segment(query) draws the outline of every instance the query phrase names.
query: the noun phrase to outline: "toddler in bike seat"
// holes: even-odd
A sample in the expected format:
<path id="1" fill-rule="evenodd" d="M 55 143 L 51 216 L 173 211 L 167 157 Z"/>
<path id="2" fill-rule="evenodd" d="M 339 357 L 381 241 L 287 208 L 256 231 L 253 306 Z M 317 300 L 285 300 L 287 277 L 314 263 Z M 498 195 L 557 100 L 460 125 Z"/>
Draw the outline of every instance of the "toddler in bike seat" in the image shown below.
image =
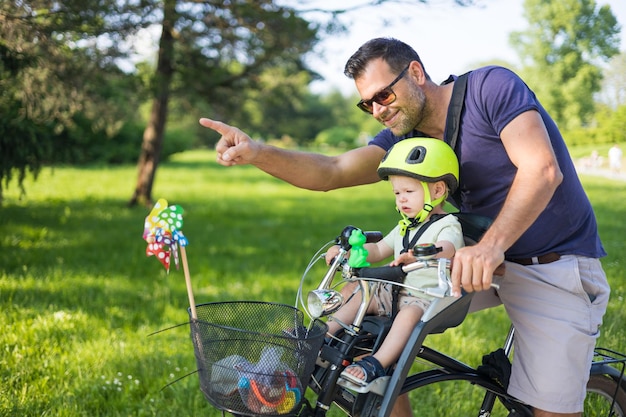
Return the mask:
<path id="1" fill-rule="evenodd" d="M 365 244 L 368 262 L 379 262 L 394 255 L 391 266 L 410 263 L 416 260 L 409 250 L 421 243 L 433 243 L 442 249 L 436 257 L 452 258 L 458 248 L 465 246 L 461 225 L 455 216 L 447 215 L 443 208 L 446 197 L 458 187 L 459 168 L 456 154 L 444 141 L 430 138 L 414 138 L 400 141 L 389 150 L 378 167 L 378 175 L 392 184 L 396 207 L 402 218 L 398 225 L 379 242 Z M 375 282 L 370 284 L 373 297 L 366 313 L 390 317 L 397 311 L 388 335 L 378 351 L 348 366 L 342 373 L 342 377 L 355 384 L 363 386 L 375 379 L 385 375 L 385 370 L 398 360 L 412 330 L 432 301 L 432 297 L 404 287 L 400 291 L 397 302 L 397 310 L 393 308 L 392 285 Z M 329 334 L 333 335 L 342 328 L 340 323 L 349 323 L 355 318 L 360 302 L 359 297 L 353 297 L 334 314 L 334 320 L 329 321 Z M 403 284 L 416 288 L 438 287 L 437 268 L 426 268 L 409 273 Z M 338 254 L 339 248 L 335 246 L 328 250 L 326 257 L 327 264 Z"/>

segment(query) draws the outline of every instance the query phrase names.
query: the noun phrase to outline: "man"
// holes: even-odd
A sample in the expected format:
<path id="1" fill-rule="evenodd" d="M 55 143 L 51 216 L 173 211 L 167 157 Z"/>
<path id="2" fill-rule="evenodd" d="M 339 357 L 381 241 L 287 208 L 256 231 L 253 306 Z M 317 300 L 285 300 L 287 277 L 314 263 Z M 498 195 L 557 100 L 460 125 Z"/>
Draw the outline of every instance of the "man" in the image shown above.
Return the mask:
<path id="1" fill-rule="evenodd" d="M 609 288 L 598 258 L 606 255 L 598 236 L 594 213 L 578 179 L 563 139 L 555 124 L 522 80 L 510 71 L 499 67 L 484 67 L 469 74 L 456 149 L 459 156 L 462 199 L 461 210 L 492 217 L 495 221 L 478 244 L 457 250 L 453 264 L 452 279 L 454 293 L 489 290 L 495 268 L 506 260 L 506 272 L 499 282 L 499 296 L 516 328 L 515 352 L 509 393 L 533 406 L 535 416 L 580 416 L 593 349 L 608 300 Z M 249 163 L 296 186 L 316 190 L 327 190 L 377 181 L 376 168 L 386 151 L 397 141 L 414 136 L 425 136 L 443 139 L 446 132 L 446 121 L 454 83 L 454 77 L 442 85 L 432 83 L 416 51 L 396 39 L 378 38 L 365 43 L 347 62 L 345 73 L 352 78 L 362 99 L 358 105 L 387 127 L 366 146 L 332 157 L 277 149 L 254 141 L 238 129 L 207 119 L 201 119 L 200 123 L 219 132 L 222 137 L 216 148 L 219 162 L 226 166 Z M 406 397 L 402 397 L 394 409 L 395 416 L 409 415 Z"/>

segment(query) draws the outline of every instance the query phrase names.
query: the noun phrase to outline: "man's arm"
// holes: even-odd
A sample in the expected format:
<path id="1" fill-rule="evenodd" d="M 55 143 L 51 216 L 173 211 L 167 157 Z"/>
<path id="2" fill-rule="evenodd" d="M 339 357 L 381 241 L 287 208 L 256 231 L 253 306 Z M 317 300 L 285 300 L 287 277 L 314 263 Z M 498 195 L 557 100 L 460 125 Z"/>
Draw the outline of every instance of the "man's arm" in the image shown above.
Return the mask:
<path id="1" fill-rule="evenodd" d="M 501 138 L 507 153 L 512 162 L 517 168 L 517 172 L 501 211 L 478 244 L 460 249 L 455 256 L 452 273 L 453 291 L 460 295 L 460 285 L 468 292 L 485 290 L 490 287 L 494 270 L 504 261 L 504 253 L 534 222 L 547 205 L 563 178 L 544 124 L 538 112 L 534 111 L 527 111 L 514 118 L 502 131 Z"/>
<path id="2" fill-rule="evenodd" d="M 385 152 L 382 148 L 375 146 L 366 146 L 351 150 L 337 156 L 328 156 L 312 153 L 288 150 L 275 147 L 252 140 L 249 136 L 239 129 L 218 121 L 204 118 L 199 120 L 202 126 L 215 130 L 222 135 L 216 146 L 218 163 L 227 166 L 247 164 L 251 164 L 271 175 L 298 187 L 318 191 L 326 191 L 339 188 L 371 183 L 378 181 L 377 168 Z"/>

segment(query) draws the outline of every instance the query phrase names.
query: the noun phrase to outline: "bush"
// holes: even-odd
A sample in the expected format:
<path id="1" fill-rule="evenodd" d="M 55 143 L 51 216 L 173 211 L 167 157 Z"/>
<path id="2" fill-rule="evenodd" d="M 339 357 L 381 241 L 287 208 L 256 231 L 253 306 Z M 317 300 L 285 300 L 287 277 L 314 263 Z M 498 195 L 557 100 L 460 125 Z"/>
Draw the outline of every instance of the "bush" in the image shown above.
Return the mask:
<path id="1" fill-rule="evenodd" d="M 105 163 L 125 163 L 137 161 L 141 145 L 144 127 L 134 122 L 125 122 L 113 135 L 102 129 L 93 129 L 93 121 L 81 115 L 74 117 L 75 124 L 71 127 L 62 131 L 53 138 L 55 149 L 52 162 L 70 164 Z"/>
<path id="2" fill-rule="evenodd" d="M 195 125 L 193 128 L 185 125 L 177 125 L 166 129 L 163 142 L 163 146 L 161 154 L 161 160 L 167 160 L 171 155 L 185 151 L 200 145 L 196 144 L 195 129 Z"/>
<path id="3" fill-rule="evenodd" d="M 314 144 L 320 146 L 327 146 L 335 148 L 342 148 L 346 149 L 355 147 L 357 144 L 357 140 L 359 136 L 359 132 L 355 128 L 349 127 L 343 127 L 337 126 L 321 131 L 315 138 Z"/>
<path id="4" fill-rule="evenodd" d="M 103 130 L 93 130 L 92 121 L 81 117 L 76 119 L 75 126 L 62 132 L 54 138 L 55 150 L 52 163 L 79 164 L 97 163 L 108 164 L 115 164 L 134 163 L 138 160 L 141 149 L 144 131 L 146 126 L 143 121 L 125 121 L 118 130 L 112 135 Z M 163 141 L 163 146 L 161 154 L 161 160 L 165 160 L 172 155 L 192 148 L 194 141 L 193 131 L 187 126 L 178 124 L 166 130 Z"/>

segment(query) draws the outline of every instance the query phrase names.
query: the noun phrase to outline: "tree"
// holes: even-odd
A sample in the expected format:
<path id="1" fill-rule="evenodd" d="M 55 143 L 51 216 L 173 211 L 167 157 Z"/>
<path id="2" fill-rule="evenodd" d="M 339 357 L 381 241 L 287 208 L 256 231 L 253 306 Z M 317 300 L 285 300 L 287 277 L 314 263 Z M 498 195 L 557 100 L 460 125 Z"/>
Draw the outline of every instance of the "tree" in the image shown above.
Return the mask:
<path id="1" fill-rule="evenodd" d="M 0 198 L 3 187 L 17 171 L 20 186 L 27 171 L 37 173 L 41 165 L 54 159 L 57 148 L 70 155 L 76 142 L 88 149 L 90 141 L 123 129 L 137 112 L 141 74 L 124 74 L 117 64 L 134 51 L 127 39 L 138 30 L 157 24 L 162 28 L 157 65 L 149 81 L 153 109 L 144 133 L 135 192 L 128 204 L 149 203 L 156 170 L 160 160 L 171 98 L 175 99 L 178 108 L 207 110 L 218 118 L 220 114 L 259 115 L 250 103 L 255 94 L 268 104 L 280 97 L 284 98 L 260 119 L 276 121 L 272 130 L 257 124 L 264 134 L 272 135 L 280 128 L 294 132 L 309 132 L 312 140 L 318 127 L 305 121 L 292 122 L 286 115 L 299 114 L 304 109 L 309 109 L 310 120 L 324 115 L 310 103 L 320 100 L 302 89 L 307 81 L 317 77 L 302 61 L 302 56 L 313 48 L 321 33 L 320 28 L 328 28 L 327 33 L 343 30 L 337 16 L 354 10 L 403 0 L 366 0 L 348 8 L 328 9 L 308 8 L 308 2 L 292 0 L 294 7 L 282 6 L 271 0 L 127 0 L 22 0 L 0 2 L 0 141 Z M 328 16 L 329 21 L 313 24 L 302 17 L 308 13 Z M 271 76 L 289 75 L 285 85 Z M 474 0 L 450 0 L 461 5 L 470 5 Z M 212 135 L 204 130 L 202 136 Z"/>
<path id="2" fill-rule="evenodd" d="M 595 0 L 524 0 L 524 15 L 530 26 L 525 32 L 513 32 L 510 38 L 512 46 L 520 53 L 524 67 L 523 71 L 527 80 L 556 121 L 564 128 L 568 129 L 583 125 L 589 121 L 594 112 L 594 94 L 600 90 L 602 74 L 598 64 L 608 59 L 619 52 L 619 25 L 609 6 L 597 7 Z"/>
<path id="3" fill-rule="evenodd" d="M 154 87 L 154 97 L 149 122 L 144 132 L 141 151 L 138 164 L 139 171 L 137 185 L 130 204 L 135 204 L 140 198 L 151 205 L 151 195 L 156 169 L 160 158 L 170 93 L 170 89 L 174 68 L 174 28 L 176 17 L 176 0 L 164 0 L 163 10 L 162 33 L 160 39 L 159 50 Z"/>
<path id="4" fill-rule="evenodd" d="M 209 96 L 213 114 L 245 113 L 247 94 L 241 93 L 247 89 L 261 91 L 261 86 L 269 84 L 264 74 L 288 70 L 292 75 L 302 72 L 309 76 L 316 76 L 305 65 L 302 58 L 318 42 L 321 25 L 306 20 L 301 16 L 311 13 L 331 16 L 324 28 L 330 32 L 344 30 L 336 17 L 349 12 L 386 3 L 403 2 L 403 0 L 365 0 L 350 7 L 326 8 L 310 7 L 307 1 L 292 1 L 296 6 L 281 5 L 275 0 L 248 1 L 244 0 L 217 1 L 211 0 L 165 0 L 163 34 L 170 39 L 165 43 L 173 48 L 173 60 L 170 67 L 157 67 L 155 80 L 163 85 L 155 85 L 153 111 L 145 131 L 141 155 L 138 162 L 138 177 L 134 192 L 128 204 L 151 204 L 152 187 L 159 162 L 159 151 L 162 146 L 163 134 L 167 117 L 167 91 L 179 98 L 185 93 L 190 101 Z M 276 87 L 268 97 L 268 102 L 279 96 L 285 97 L 293 106 L 287 110 L 298 108 L 297 100 L 287 94 L 297 83 L 281 85 L 275 81 Z M 453 0 L 457 5 L 464 6 L 473 4 L 475 0 Z M 266 114 L 265 123 L 270 124 L 273 114 Z M 159 50 L 159 62 L 167 52 Z M 172 71 L 171 77 L 159 71 Z M 294 127 L 287 123 L 286 132 Z M 174 86 L 164 85 L 170 81 Z M 305 131 L 301 126 L 296 131 Z M 282 121 L 286 118 L 277 117 Z"/>
<path id="5" fill-rule="evenodd" d="M 626 105 L 626 51 L 622 51 L 621 53 L 610 60 L 608 68 L 604 71 L 604 75 L 602 93 L 600 99 L 612 109 L 616 109 L 617 107 Z"/>
<path id="6" fill-rule="evenodd" d="M 151 14 L 151 9 L 143 5 L 113 0 L 68 0 L 61 2 L 50 0 L 8 1 L 0 3 L 0 120 L 0 200 L 3 188 L 16 172 L 20 188 L 27 172 L 37 174 L 42 164 L 54 157 L 54 137 L 73 125 L 75 116 L 79 113 L 92 120 L 94 129 L 110 130 L 116 126 L 123 108 L 107 105 L 101 88 L 103 81 L 124 76 L 115 63 L 117 58 L 124 57 L 122 40 L 139 28 L 136 17 Z"/>
<path id="7" fill-rule="evenodd" d="M 200 97 L 209 97 L 213 111 L 217 114 L 240 102 L 234 93 L 258 86 L 265 70 L 276 67 L 306 70 L 301 58 L 317 41 L 317 26 L 299 17 L 294 9 L 277 5 L 272 0 L 219 2 L 211 1 L 164 0 L 163 21 L 153 93 L 153 105 L 149 123 L 144 133 L 142 150 L 138 163 L 138 177 L 135 190 L 128 204 L 151 204 L 151 194 L 160 155 L 167 116 L 167 104 L 172 93 L 189 95 L 189 100 L 196 100 Z"/>

